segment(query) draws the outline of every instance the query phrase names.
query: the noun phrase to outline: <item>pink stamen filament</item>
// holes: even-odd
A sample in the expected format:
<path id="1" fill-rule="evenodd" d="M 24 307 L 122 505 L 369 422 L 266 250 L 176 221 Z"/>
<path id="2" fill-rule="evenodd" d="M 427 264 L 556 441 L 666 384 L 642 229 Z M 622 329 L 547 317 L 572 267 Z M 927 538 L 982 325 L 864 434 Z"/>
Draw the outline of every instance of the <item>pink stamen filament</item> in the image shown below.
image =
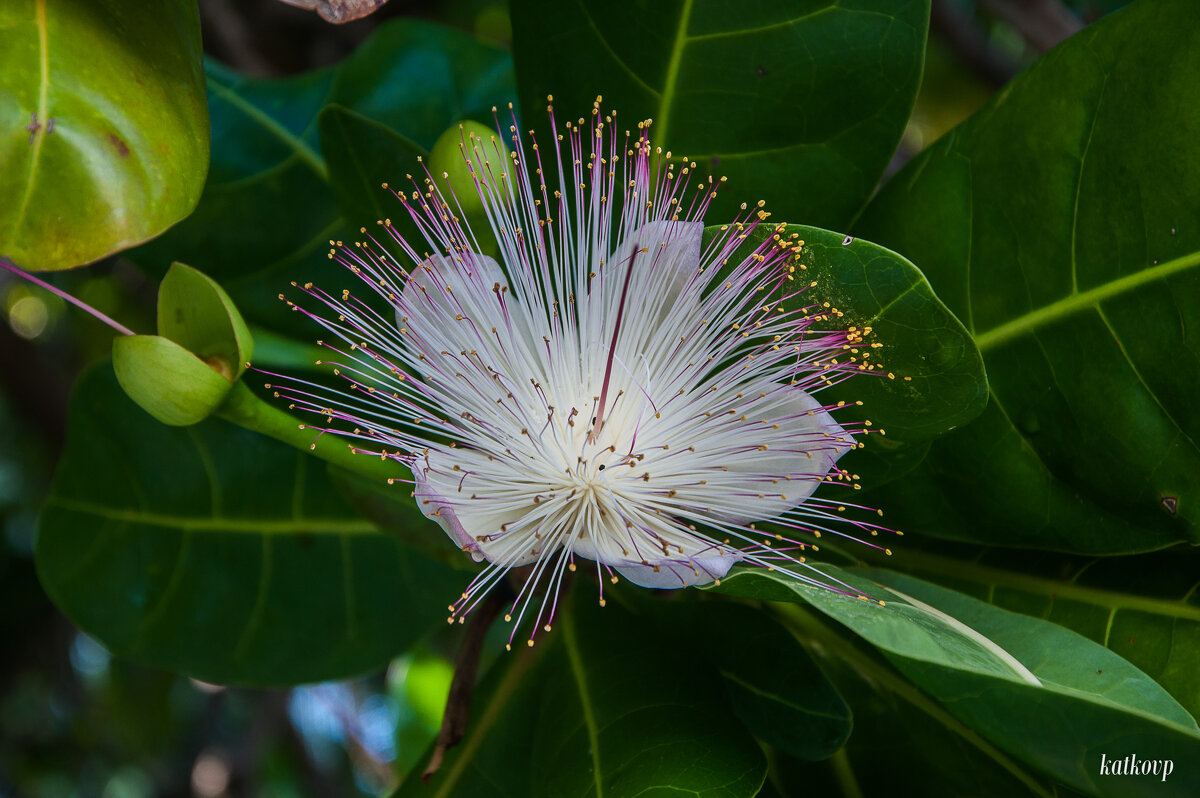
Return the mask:
<path id="1" fill-rule="evenodd" d="M 91 306 L 85 303 L 66 292 L 36 277 L 13 264 L 5 259 L 0 258 L 0 266 L 11 273 L 26 280 L 80 308 L 108 326 L 120 334 L 131 336 L 135 334 L 133 331 Z"/>

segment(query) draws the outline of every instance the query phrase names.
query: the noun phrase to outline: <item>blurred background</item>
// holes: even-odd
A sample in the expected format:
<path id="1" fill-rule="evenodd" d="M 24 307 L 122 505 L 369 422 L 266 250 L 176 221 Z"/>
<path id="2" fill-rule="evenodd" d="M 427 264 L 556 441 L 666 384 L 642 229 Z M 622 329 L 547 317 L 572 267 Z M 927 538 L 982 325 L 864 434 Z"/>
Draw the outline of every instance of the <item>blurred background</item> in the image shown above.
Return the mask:
<path id="1" fill-rule="evenodd" d="M 109 355 L 112 331 L 50 294 L 0 273 L 0 607 L 0 635 L 6 654 L 0 658 L 0 796 L 147 798 L 151 796 L 371 796 L 389 793 L 418 765 L 438 730 L 457 641 L 452 632 L 435 637 L 382 671 L 355 680 L 276 691 L 258 691 L 211 685 L 115 658 L 59 614 L 39 587 L 33 560 L 37 513 L 47 493 L 64 437 L 70 387 L 82 368 Z M 1123 4 L 1115 0 L 934 0 L 923 86 L 890 173 L 981 105 L 1026 64 L 1076 30 Z M 333 26 L 311 11 L 274 0 L 198 0 L 208 56 L 254 76 L 286 76 L 339 61 L 384 20 L 400 15 L 427 18 L 506 45 L 510 36 L 507 3 L 494 0 L 391 0 L 369 17 Z M 135 329 L 153 329 L 156 284 L 119 256 L 93 266 L 50 276 L 49 281 Z"/>

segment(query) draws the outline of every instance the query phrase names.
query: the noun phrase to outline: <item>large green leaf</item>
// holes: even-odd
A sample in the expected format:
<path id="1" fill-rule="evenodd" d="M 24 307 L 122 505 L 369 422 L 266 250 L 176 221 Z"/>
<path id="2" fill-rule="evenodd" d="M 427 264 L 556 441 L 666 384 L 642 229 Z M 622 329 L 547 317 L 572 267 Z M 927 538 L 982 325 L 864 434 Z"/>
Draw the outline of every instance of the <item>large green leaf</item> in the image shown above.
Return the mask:
<path id="1" fill-rule="evenodd" d="M 319 127 L 323 151 L 329 171 L 329 184 L 344 217 L 363 226 L 373 225 L 376 220 L 395 217 L 392 221 L 397 225 L 407 222 L 407 213 L 381 185 L 388 180 L 397 180 L 419 168 L 418 159 L 429 152 L 384 124 L 339 105 L 333 104 L 325 107 L 319 115 Z"/>
<path id="2" fill-rule="evenodd" d="M 341 278 L 345 273 L 325 258 L 329 240 L 347 238 L 379 217 L 374 211 L 360 217 L 379 198 L 399 217 L 404 208 L 379 187 L 382 182 L 397 181 L 418 168 L 415 157 L 399 150 L 389 164 L 378 145 L 382 132 L 425 151 L 443 130 L 464 118 L 492 119 L 492 106 L 512 100 L 514 93 L 509 53 L 461 32 L 415 20 L 397 20 L 380 26 L 362 46 L 336 67 L 284 79 L 249 79 L 211 61 L 207 66 L 213 135 L 213 168 L 196 213 L 165 236 L 133 254 L 139 263 L 152 271 L 163 270 L 173 260 L 184 261 L 219 279 L 250 323 L 305 339 L 314 337 L 314 327 L 275 298 L 291 281 L 328 282 L 331 271 Z M 351 124 L 319 126 L 321 110 L 333 104 L 355 113 Z M 358 149 L 370 133 L 369 150 Z M 372 173 L 356 175 L 358 168 L 369 168 Z"/>
<path id="3" fill-rule="evenodd" d="M 806 640 L 814 657 L 855 710 L 855 730 L 845 747 L 829 761 L 813 763 L 782 755 L 772 757 L 768 781 L 776 790 L 761 793 L 762 798 L 802 798 L 827 795 L 844 796 L 911 795 L 926 798 L 960 798 L 964 796 L 1035 796 L 1053 798 L 1058 792 L 1047 779 L 989 743 L 880 659 L 846 641 L 828 637 Z"/>
<path id="4" fill-rule="evenodd" d="M 1200 380 L 1200 346 L 1194 332 L 1200 321 L 1200 105 L 1170 99 L 1192 96 L 1200 79 L 1200 32 L 1191 0 L 1144 0 L 1091 26 L 1048 54 L 977 113 L 895 175 L 865 212 L 857 231 L 912 258 L 975 336 L 985 357 L 992 393 L 990 406 L 977 422 L 934 443 L 925 466 L 878 496 L 908 530 L 985 542 L 1089 553 L 1141 552 L 1179 541 L 1200 542 L 1200 406 L 1194 399 Z"/>
<path id="5" fill-rule="evenodd" d="M 804 242 L 794 279 L 809 283 L 801 300 L 819 306 L 825 303 L 842 315 L 831 318 L 826 326 L 839 329 L 872 329 L 857 357 L 884 366 L 826 391 L 822 398 L 864 404 L 839 411 L 839 418 L 865 418 L 887 433 L 865 435 L 867 449 L 849 454 L 848 467 L 864 476 L 864 485 L 879 484 L 919 464 L 930 438 L 973 419 L 983 408 L 988 394 L 981 355 L 964 327 L 937 297 L 920 271 L 908 259 L 872 243 L 813 227 L 789 224 L 779 233 L 774 225 L 759 226 L 738 252 L 749 251 L 770 235 L 797 236 Z M 706 234 L 714 235 L 719 227 L 709 227 Z"/>
<path id="6" fill-rule="evenodd" d="M 792 634 L 775 620 L 749 606 L 725 601 L 662 601 L 652 594 L 641 605 L 683 646 L 693 650 L 696 661 L 708 660 L 722 676 L 734 713 L 758 739 L 788 755 L 807 760 L 821 760 L 832 756 L 846 741 L 852 729 L 851 709 Z"/>
<path id="7" fill-rule="evenodd" d="M 36 552 L 39 575 L 48 594 L 71 619 L 117 654 L 219 683 L 282 684 L 349 676 L 383 664 L 442 620 L 445 603 L 462 589 L 463 577 L 409 549 L 356 515 L 333 488 L 321 464 L 306 454 L 215 419 L 182 430 L 158 424 L 126 399 L 106 364 L 83 377 L 73 398 L 67 447 L 41 521 Z M 429 535 L 442 536 L 437 528 L 427 524 Z"/>
<path id="8" fill-rule="evenodd" d="M 208 167 L 209 143 L 198 11 L 194 1 L 96 0 L 17 0 L 0 5 L 0 116 L 6 123 L 0 146 L 0 254 L 31 270 L 64 269 L 84 264 L 151 238 L 187 215 L 196 206 Z"/>
<path id="9" fill-rule="evenodd" d="M 712 689 L 718 674 L 688 656 L 686 648 L 675 645 L 650 616 L 630 614 L 611 601 L 601 610 L 590 597 L 574 596 L 549 634 L 540 631 L 537 648 L 505 656 L 485 682 L 464 741 L 451 751 L 428 787 L 413 780 L 403 786 L 398 796 L 503 796 L 517 798 L 674 796 L 682 793 L 700 798 L 734 798 L 757 794 L 767 768 L 760 749 L 728 709 L 721 691 Z M 580 584 L 583 593 L 594 591 L 594 585 Z"/>
<path id="10" fill-rule="evenodd" d="M 1200 556 L 1197 550 L 1179 547 L 1162 552 L 1121 558 L 1070 558 L 1060 555 L 1003 549 L 939 552 L 930 547 L 903 546 L 890 564 L 1009 610 L 1043 618 L 1073 630 L 1119 654 L 1167 689 L 1194 717 L 1200 717 Z"/>
<path id="11" fill-rule="evenodd" d="M 793 0 L 754 5 L 684 0 L 651 3 L 539 0 L 513 2 L 514 53 L 525 126 L 544 128 L 547 95 L 552 95 L 560 120 L 587 117 L 597 96 L 603 95 L 605 107 L 619 110 L 622 130 L 647 117 L 655 121 L 650 133 L 656 143 L 730 180 L 716 201 L 713 218 L 732 215 L 740 202 L 768 201 L 768 209 L 806 223 L 835 229 L 847 227 L 883 173 L 907 123 L 921 77 L 929 13 L 929 0 Z"/>
<path id="12" fill-rule="evenodd" d="M 800 584 L 777 572 L 741 570 L 724 580 L 718 590 L 748 597 L 808 604 L 847 626 L 880 650 L 902 673 L 991 743 L 1072 787 L 1094 795 L 1138 795 L 1146 788 L 1141 784 L 1100 775 L 1101 753 L 1111 760 L 1131 755 L 1189 763 L 1200 756 L 1200 730 L 1190 715 L 1158 684 L 1114 653 L 1069 630 L 1041 620 L 1022 616 L 891 571 L 865 571 L 875 582 L 829 568 L 830 574 L 888 603 L 885 607 Z M 1152 787 L 1170 795 L 1194 795 L 1200 788 L 1200 773 L 1177 768 L 1172 780 Z M 804 612 L 786 614 L 801 634 L 820 637 L 825 627 Z"/>

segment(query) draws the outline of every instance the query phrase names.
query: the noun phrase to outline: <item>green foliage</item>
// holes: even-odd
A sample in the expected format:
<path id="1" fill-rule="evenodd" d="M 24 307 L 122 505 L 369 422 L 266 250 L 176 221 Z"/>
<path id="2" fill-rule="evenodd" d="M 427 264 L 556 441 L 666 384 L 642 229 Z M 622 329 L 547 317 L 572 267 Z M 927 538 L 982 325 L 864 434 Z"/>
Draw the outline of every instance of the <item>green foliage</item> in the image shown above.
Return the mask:
<path id="1" fill-rule="evenodd" d="M 734 715 L 758 738 L 781 753 L 806 760 L 824 760 L 838 751 L 851 734 L 852 711 L 810 656 L 786 628 L 750 606 L 720 602 L 644 602 L 646 609 L 651 610 L 680 647 L 691 650 L 695 660 L 709 659 L 723 679 Z"/>
<path id="2" fill-rule="evenodd" d="M 389 690 L 412 713 L 400 759 L 407 767 L 435 729 L 451 674 L 443 655 L 480 630 L 446 625 L 444 613 L 479 568 L 412 502 L 410 473 L 390 455 L 369 457 L 304 418 L 242 374 L 254 353 L 292 375 L 316 357 L 319 326 L 278 299 L 289 283 L 313 281 L 335 296 L 360 280 L 325 257 L 328 241 L 354 240 L 382 219 L 425 249 L 395 190 L 411 194 L 448 171 L 460 204 L 442 210 L 472 220 L 481 248 L 491 251 L 457 147 L 461 139 L 535 130 L 547 157 L 546 94 L 560 123 L 616 107 L 620 132 L 651 116 L 653 142 L 697 164 L 687 178 L 728 174 L 707 217 L 707 242 L 743 203 L 765 199 L 772 214 L 742 245 L 799 240 L 793 283 L 823 328 L 871 332 L 844 356 L 880 366 L 819 394 L 846 421 L 872 421 L 863 447 L 839 461 L 868 490 L 851 494 L 906 533 L 886 559 L 868 524 L 844 528 L 869 546 L 799 530 L 831 591 L 803 583 L 785 569 L 739 567 L 703 591 L 649 591 L 603 582 L 608 606 L 597 608 L 591 567 L 568 577 L 552 629 L 523 627 L 506 654 L 507 623 L 487 633 L 468 731 L 426 787 L 410 776 L 398 796 L 785 796 L 824 794 L 1187 796 L 1200 794 L 1200 586 L 1196 576 L 1200 497 L 1200 354 L 1193 331 L 1200 322 L 1200 110 L 1186 101 L 1200 84 L 1200 32 L 1189 0 L 1143 0 L 1092 25 L 1034 63 L 977 112 L 877 186 L 909 120 L 924 62 L 929 2 L 791 0 L 763 5 L 514 1 L 512 52 L 464 33 L 413 19 L 384 23 L 339 65 L 280 79 L 252 78 L 210 60 L 200 75 L 194 6 L 174 2 L 151 14 L 114 0 L 94 6 L 26 3 L 0 13 L 0 108 L 56 117 L 56 129 L 12 130 L 0 145 L 0 185 L 20 201 L 0 206 L 0 253 L 34 269 L 71 267 L 176 227 L 128 254 L 159 286 L 158 335 L 117 338 L 112 365 L 91 369 L 76 386 L 65 450 L 37 531 L 37 573 L 54 604 L 116 656 L 224 684 L 285 685 L 358 675 L 394 660 Z M 1099 760 L 1173 759 L 1170 778 L 1102 776 Z M 400 374 L 348 335 L 349 359 Z M 206 75 L 213 151 L 202 196 L 209 120 L 198 92 Z M 171 679 L 151 684 L 160 704 Z M 316 391 L 335 378 L 306 375 Z M 831 509 L 840 484 L 821 491 Z"/>
<path id="3" fill-rule="evenodd" d="M 464 119 L 492 120 L 492 107 L 508 102 L 514 94 L 509 53 L 468 35 L 415 20 L 397 20 L 383 26 L 339 66 L 284 79 L 249 79 L 212 61 L 206 63 L 214 158 L 197 211 L 165 236 L 131 255 L 153 272 L 178 259 L 220 280 L 249 322 L 305 340 L 313 338 L 313 326 L 276 299 L 289 281 L 306 282 L 331 271 L 323 256 L 329 240 L 355 237 L 359 229 L 389 215 L 406 216 L 401 205 L 379 186 L 386 181 L 401 184 L 406 173 L 424 177 L 414 156 L 428 151 L 445 128 Z"/>
<path id="4" fill-rule="evenodd" d="M 1089 28 L 1041 60 L 961 126 L 913 161 L 882 189 L 857 226 L 861 233 L 913 258 L 977 339 L 987 364 L 992 401 L 981 419 L 933 444 L 930 456 L 917 472 L 876 495 L 908 529 L 982 543 L 1098 554 L 1146 551 L 1180 541 L 1200 543 L 1200 422 L 1193 395 L 1200 382 L 1200 350 L 1192 333 L 1200 312 L 1200 161 L 1194 153 L 1200 134 L 1200 111 L 1188 104 L 1166 110 L 1161 98 L 1187 95 L 1200 75 L 1200 40 L 1193 2 L 1142 2 Z"/>
<path id="5" fill-rule="evenodd" d="M 351 510 L 332 488 L 322 466 L 306 454 L 216 419 L 185 429 L 164 428 L 127 400 L 103 365 L 85 376 L 76 390 L 70 423 L 70 440 L 41 519 L 37 545 L 38 573 L 49 595 L 71 619 L 117 654 L 219 683 L 277 685 L 348 676 L 379 667 L 442 622 L 445 600 L 458 590 L 459 577 L 381 533 Z"/>
<path id="6" fill-rule="evenodd" d="M 208 166 L 209 142 L 198 12 L 194 1 L 82 0 L 48 3 L 43 0 L 14 0 L 0 9 L 0 117 L 6 121 L 0 149 L 0 254 L 31 270 L 60 270 L 87 263 L 154 237 L 189 214 L 196 205 Z"/>
<path id="7" fill-rule="evenodd" d="M 706 664 L 690 658 L 666 636 L 658 633 L 650 618 L 634 615 L 611 603 L 604 609 L 574 600 L 543 644 L 508 656 L 480 689 L 484 709 L 476 715 L 471 739 L 451 751 L 430 788 L 413 779 L 397 794 L 401 798 L 411 795 L 456 796 L 610 796 L 669 795 L 684 791 L 702 798 L 733 798 L 756 795 L 762 783 L 766 764 L 751 735 L 736 721 L 722 692 L 712 688 L 719 676 Z"/>
<path id="8" fill-rule="evenodd" d="M 1109 781 L 1097 773 L 1100 753 L 1116 759 L 1148 750 L 1181 763 L 1200 757 L 1200 729 L 1193 718 L 1160 686 L 1120 657 L 1079 635 L 1054 624 L 1001 610 L 957 593 L 895 572 L 870 570 L 854 574 L 822 568 L 827 577 L 875 599 L 865 600 L 809 586 L 780 574 L 745 569 L 726 578 L 716 590 L 750 598 L 805 603 L 841 623 L 872 644 L 911 681 L 944 704 L 953 715 L 1001 749 L 1041 769 L 1056 780 L 1089 794 L 1142 795 L 1143 785 Z M 1200 786 L 1200 776 L 1180 774 L 1170 785 L 1154 785 L 1178 796 L 1193 795 Z M 826 634 L 811 614 L 784 611 L 785 617 L 817 639 Z M 1032 722 L 1034 718 L 1055 719 L 1052 724 Z"/>
<path id="9" fill-rule="evenodd" d="M 616 123 L 624 130 L 650 118 L 655 144 L 729 179 L 729 190 L 714 203 L 714 216 L 730 217 L 740 202 L 766 200 L 769 210 L 820 228 L 845 229 L 863 205 L 887 165 L 908 120 L 920 81 L 929 15 L 929 0 L 856 0 L 850 3 L 791 0 L 752 7 L 678 0 L 627 7 L 619 14 L 604 0 L 565 3 L 554 0 L 521 0 L 513 3 L 514 57 L 526 126 L 540 126 L 550 94 L 562 121 L 585 117 L 597 96 L 621 114 Z"/>

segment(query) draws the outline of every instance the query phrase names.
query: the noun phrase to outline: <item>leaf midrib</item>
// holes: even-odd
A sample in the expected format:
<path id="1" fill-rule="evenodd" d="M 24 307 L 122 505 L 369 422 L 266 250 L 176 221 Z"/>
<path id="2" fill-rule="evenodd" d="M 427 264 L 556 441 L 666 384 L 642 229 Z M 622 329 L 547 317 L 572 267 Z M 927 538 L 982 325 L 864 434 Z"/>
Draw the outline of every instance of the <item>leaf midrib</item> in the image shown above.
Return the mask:
<path id="1" fill-rule="evenodd" d="M 1200 250 L 1164 263 L 1124 276 L 1079 293 L 1075 293 L 978 334 L 974 337 L 979 349 L 985 351 L 1022 336 L 1074 314 L 1097 306 L 1104 301 L 1200 265 Z"/>
<path id="2" fill-rule="evenodd" d="M 673 103 L 680 65 L 688 39 L 687 34 L 694 0 L 685 0 L 681 13 L 670 55 L 663 89 L 660 98 L 658 119 L 659 131 L 663 142 L 669 143 L 668 133 L 670 118 L 670 110 Z"/>
<path id="3" fill-rule="evenodd" d="M 39 49 L 39 84 L 38 106 L 34 123 L 43 126 L 34 130 L 29 171 L 24 190 L 12 229 L 13 235 L 19 233 L 25 217 L 34 191 L 42 147 L 46 137 L 49 78 L 48 35 L 46 12 L 46 0 L 36 0 L 35 23 L 38 29 Z"/>
<path id="4" fill-rule="evenodd" d="M 55 497 L 51 497 L 45 506 L 85 513 L 109 520 L 166 527 L 188 532 L 195 531 L 208 531 L 238 533 L 282 534 L 293 533 L 346 535 L 351 534 L 379 534 L 378 529 L 368 521 L 317 517 L 274 520 L 235 516 L 207 517 L 160 513 L 108 506 L 96 503 Z"/>

